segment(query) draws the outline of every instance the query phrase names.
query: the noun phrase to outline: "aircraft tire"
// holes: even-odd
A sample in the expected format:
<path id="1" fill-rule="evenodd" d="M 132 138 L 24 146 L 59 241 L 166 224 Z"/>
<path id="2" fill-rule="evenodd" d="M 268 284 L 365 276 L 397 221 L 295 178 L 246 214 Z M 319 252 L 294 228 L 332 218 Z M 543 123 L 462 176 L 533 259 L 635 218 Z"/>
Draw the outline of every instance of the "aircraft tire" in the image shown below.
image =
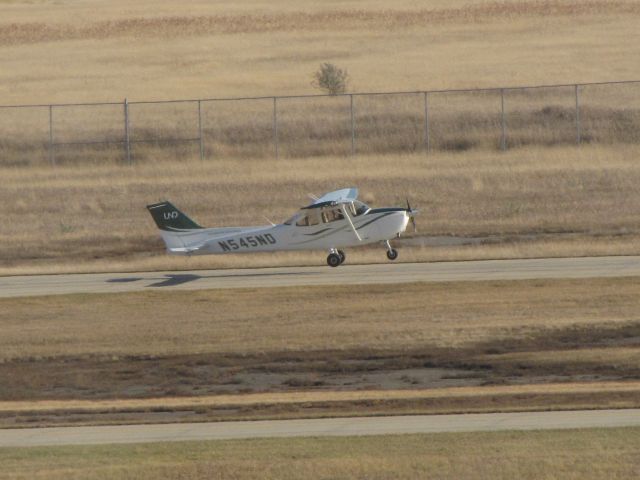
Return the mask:
<path id="1" fill-rule="evenodd" d="M 332 253 L 328 255 L 327 260 L 327 264 L 332 267 L 336 267 L 340 265 L 341 263 L 341 256 L 335 253 Z"/>
<path id="2" fill-rule="evenodd" d="M 397 250 L 393 249 L 387 251 L 387 258 L 392 261 L 396 260 L 398 258 L 398 254 Z"/>
<path id="3" fill-rule="evenodd" d="M 341 264 L 345 262 L 346 256 L 346 255 L 343 250 L 338 250 L 337 252 L 340 258 L 340 262 Z"/>

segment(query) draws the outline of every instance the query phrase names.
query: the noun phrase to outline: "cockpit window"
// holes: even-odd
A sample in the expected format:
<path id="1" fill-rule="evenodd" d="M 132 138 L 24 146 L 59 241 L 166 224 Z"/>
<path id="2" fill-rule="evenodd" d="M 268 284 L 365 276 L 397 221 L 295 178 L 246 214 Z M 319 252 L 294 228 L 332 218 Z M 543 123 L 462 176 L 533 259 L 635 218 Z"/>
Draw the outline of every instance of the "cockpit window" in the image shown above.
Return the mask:
<path id="1" fill-rule="evenodd" d="M 309 210 L 305 209 L 297 213 L 283 223 L 286 225 L 307 226 L 313 226 L 322 223 L 327 223 L 344 219 L 344 216 L 341 205 L 331 207 L 312 209 Z M 357 200 L 343 205 L 350 217 L 357 217 L 367 212 L 370 208 L 365 204 Z"/>
<path id="2" fill-rule="evenodd" d="M 323 223 L 327 223 L 335 221 L 344 219 L 344 215 L 340 207 L 334 207 L 327 209 L 323 209 L 321 215 Z"/>
<path id="3" fill-rule="evenodd" d="M 296 222 L 296 226 L 312 226 L 320 224 L 318 213 L 314 211 L 312 211 L 307 214 L 300 217 Z"/>

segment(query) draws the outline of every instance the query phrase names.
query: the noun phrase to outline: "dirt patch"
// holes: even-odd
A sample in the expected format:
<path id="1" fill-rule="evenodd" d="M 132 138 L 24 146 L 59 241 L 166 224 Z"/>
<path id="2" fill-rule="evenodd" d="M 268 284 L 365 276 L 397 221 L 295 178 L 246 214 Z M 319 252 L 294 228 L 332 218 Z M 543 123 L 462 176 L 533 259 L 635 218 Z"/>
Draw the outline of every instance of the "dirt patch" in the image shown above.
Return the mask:
<path id="1" fill-rule="evenodd" d="M 133 357 L 120 359 L 98 358 L 70 358 L 33 361 L 14 361 L 0 364 L 0 383 L 9 387 L 0 389 L 0 400 L 53 399 L 145 398 L 163 396 L 196 396 L 217 394 L 296 391 L 301 390 L 357 390 L 364 389 L 433 388 L 481 384 L 483 380 L 475 370 L 452 367 L 424 366 L 426 359 L 419 354 L 410 357 L 390 352 L 380 352 L 371 357 L 361 352 L 338 352 L 326 351 L 286 353 L 253 356 L 213 355 L 193 355 L 162 357 Z"/>

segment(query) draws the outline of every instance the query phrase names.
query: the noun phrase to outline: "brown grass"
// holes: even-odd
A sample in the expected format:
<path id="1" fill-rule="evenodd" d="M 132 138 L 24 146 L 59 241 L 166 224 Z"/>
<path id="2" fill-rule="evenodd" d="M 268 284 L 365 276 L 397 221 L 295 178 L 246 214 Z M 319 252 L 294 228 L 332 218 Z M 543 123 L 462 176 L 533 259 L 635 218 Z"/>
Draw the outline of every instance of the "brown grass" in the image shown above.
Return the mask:
<path id="1" fill-rule="evenodd" d="M 18 448 L 1 449 L 0 459 L 3 466 L 0 479 L 35 478 L 64 479 L 72 478 L 101 479 L 137 478 L 142 479 L 247 479 L 252 478 L 293 480 L 305 478 L 324 479 L 343 478 L 348 480 L 365 478 L 430 479 L 454 478 L 471 480 L 491 478 L 496 480 L 558 478 L 571 480 L 622 479 L 635 478 L 639 468 L 638 428 L 619 428 L 564 431 L 469 433 L 418 435 L 393 435 L 373 437 L 271 439 L 94 446 Z"/>
<path id="2" fill-rule="evenodd" d="M 362 199 L 375 206 L 403 205 L 408 197 L 421 211 L 418 221 L 420 235 L 481 237 L 465 246 L 404 249 L 400 259 L 416 261 L 471 258 L 605 254 L 637 254 L 640 202 L 640 168 L 635 147 L 595 148 L 520 149 L 503 154 L 481 153 L 342 157 L 265 161 L 257 159 L 178 162 L 161 162 L 125 168 L 111 165 L 0 169 L 3 185 L 0 196 L 5 213 L 0 239 L 0 274 L 50 271 L 218 268 L 222 267 L 291 264 L 323 264 L 325 252 L 212 257 L 188 259 L 167 257 L 156 229 L 144 205 L 167 198 L 204 226 L 266 224 L 264 215 L 279 223 L 307 202 L 307 193 L 319 194 L 346 185 L 358 185 Z M 378 248 L 349 251 L 349 262 L 381 261 L 384 253 Z"/>
<path id="3" fill-rule="evenodd" d="M 0 412 L 28 412 L 41 413 L 53 410 L 97 411 L 108 410 L 151 409 L 157 408 L 180 409 L 206 407 L 252 406 L 256 405 L 325 402 L 392 400 L 464 397 L 473 398 L 488 396 L 570 393 L 591 394 L 601 391 L 621 393 L 640 391 L 640 382 L 594 382 L 586 383 L 504 386 L 460 387 L 420 390 L 311 391 L 279 393 L 261 393 L 188 397 L 171 397 L 140 399 L 84 400 L 4 401 L 0 403 Z"/>
<path id="4" fill-rule="evenodd" d="M 71 356 L 112 357 L 202 354 L 256 355 L 282 352 L 372 350 L 416 350 L 474 346 L 501 354 L 500 341 L 516 345 L 518 351 L 548 350 L 564 345 L 562 334 L 592 348 L 602 345 L 596 334 L 587 335 L 591 329 L 627 327 L 634 324 L 640 304 L 637 295 L 639 280 L 633 277 L 612 279 L 470 282 L 434 284 L 373 285 L 358 289 L 326 287 L 295 287 L 260 289 L 149 292 L 112 294 L 98 294 L 0 299 L 0 318 L 3 334 L 0 340 L 1 358 L 6 361 Z M 610 338 L 611 332 L 599 331 L 603 338 Z M 527 349 L 525 339 L 532 339 L 533 347 Z M 559 337 L 554 344 L 554 331 Z"/>
<path id="5" fill-rule="evenodd" d="M 87 25 L 75 25 L 71 23 L 11 23 L 0 25 L 0 45 L 10 45 L 70 40 L 104 39 L 123 36 L 159 38 L 224 34 L 236 34 L 286 32 L 333 31 L 351 29 L 370 31 L 394 30 L 446 23 L 474 24 L 479 22 L 512 20 L 524 17 L 535 17 L 548 18 L 611 15 L 640 16 L 640 6 L 629 1 L 595 0 L 580 2 L 547 0 L 543 1 L 505 2 L 491 2 L 454 8 L 403 10 L 386 9 L 382 10 L 345 9 L 311 12 L 287 12 L 255 14 L 138 17 L 95 21 Z"/>
<path id="6" fill-rule="evenodd" d="M 311 93 L 311 74 L 321 61 L 335 61 L 349 69 L 358 91 L 411 90 L 511 84 L 538 84 L 627 79 L 640 76 L 637 64 L 628 60 L 637 54 L 637 19 L 640 12 L 636 3 L 613 0 L 575 1 L 430 1 L 427 8 L 408 1 L 395 2 L 392 8 L 384 1 L 325 3 L 283 0 L 272 2 L 253 0 L 238 5 L 191 1 L 186 4 L 155 0 L 136 5 L 120 0 L 87 4 L 68 0 L 64 2 L 5 3 L 1 4 L 0 39 L 3 64 L 0 81 L 3 103 L 35 103 L 135 99 L 183 98 Z"/>

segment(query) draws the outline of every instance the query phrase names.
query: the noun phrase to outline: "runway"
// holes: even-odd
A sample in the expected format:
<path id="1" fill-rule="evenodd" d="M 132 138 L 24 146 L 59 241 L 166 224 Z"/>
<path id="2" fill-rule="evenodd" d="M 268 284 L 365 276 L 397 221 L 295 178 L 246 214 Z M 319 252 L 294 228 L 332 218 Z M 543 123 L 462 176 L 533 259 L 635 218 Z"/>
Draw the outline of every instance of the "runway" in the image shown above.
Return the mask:
<path id="1" fill-rule="evenodd" d="M 598 410 L 510 413 L 369 417 L 229 422 L 155 424 L 139 425 L 66 427 L 0 430 L 0 447 L 15 447 L 158 442 L 288 437 L 331 436 L 349 436 L 454 432 L 501 431 L 623 427 L 630 426 L 640 426 L 640 409 L 622 410 Z"/>
<path id="2" fill-rule="evenodd" d="M 556 258 L 424 263 L 391 263 L 364 265 L 345 265 L 335 268 L 326 266 L 296 267 L 158 272 L 45 275 L 0 277 L 0 297 L 12 297 L 82 293 L 109 293 L 160 290 L 183 290 L 296 286 L 345 285 L 392 283 L 506 280 L 640 276 L 640 256 L 614 256 L 608 257 Z"/>

